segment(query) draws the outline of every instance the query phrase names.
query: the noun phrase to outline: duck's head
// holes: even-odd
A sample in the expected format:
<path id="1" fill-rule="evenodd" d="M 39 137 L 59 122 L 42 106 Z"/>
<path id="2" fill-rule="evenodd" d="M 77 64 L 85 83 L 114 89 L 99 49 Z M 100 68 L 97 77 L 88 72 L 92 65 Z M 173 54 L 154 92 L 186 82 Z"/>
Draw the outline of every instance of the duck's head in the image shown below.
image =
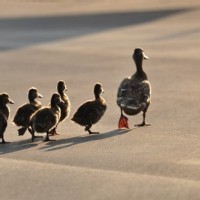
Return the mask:
<path id="1" fill-rule="evenodd" d="M 10 104 L 14 104 L 14 102 L 12 101 L 7 93 L 3 93 L 1 94 L 0 95 L 0 104 L 1 104 L 5 105 L 9 103 Z"/>
<path id="2" fill-rule="evenodd" d="M 150 58 L 144 54 L 144 50 L 141 48 L 136 48 L 134 51 L 133 56 L 133 60 L 136 62 L 142 61 L 144 58 L 146 60 Z"/>
<path id="3" fill-rule="evenodd" d="M 104 91 L 101 84 L 100 83 L 96 83 L 94 87 L 94 93 L 96 98 L 98 98 L 102 92 L 103 94 L 104 92 Z"/>
<path id="4" fill-rule="evenodd" d="M 53 106 L 57 105 L 61 102 L 62 102 L 60 95 L 58 93 L 54 93 L 51 98 L 51 106 Z"/>
<path id="5" fill-rule="evenodd" d="M 29 89 L 28 94 L 28 98 L 31 100 L 33 100 L 37 98 L 42 98 L 43 96 L 39 93 L 38 92 L 36 88 L 34 87 L 33 87 Z"/>
<path id="6" fill-rule="evenodd" d="M 59 94 L 61 94 L 65 91 L 67 91 L 67 88 L 65 82 L 62 80 L 60 80 L 57 85 L 57 90 Z"/>

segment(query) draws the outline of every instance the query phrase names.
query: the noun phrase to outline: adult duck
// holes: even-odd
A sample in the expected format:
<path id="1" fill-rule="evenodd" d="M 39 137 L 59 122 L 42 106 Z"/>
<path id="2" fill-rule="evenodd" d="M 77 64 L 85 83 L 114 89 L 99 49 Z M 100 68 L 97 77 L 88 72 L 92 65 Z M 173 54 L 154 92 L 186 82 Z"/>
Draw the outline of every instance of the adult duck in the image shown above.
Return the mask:
<path id="1" fill-rule="evenodd" d="M 151 125 L 146 123 L 145 119 L 147 110 L 148 110 L 151 100 L 151 86 L 146 73 L 144 72 L 142 64 L 144 59 L 148 59 L 148 58 L 144 53 L 143 49 L 141 48 L 136 48 L 134 51 L 133 55 L 133 59 L 135 63 L 136 67 L 136 71 L 131 77 L 127 78 L 124 79 L 121 83 L 118 89 L 117 98 L 117 104 L 120 108 L 121 112 L 121 116 L 118 123 L 118 127 L 121 128 L 129 128 L 128 123 L 128 119 L 123 113 L 123 112 L 128 115 L 135 115 L 141 112 L 143 112 L 143 120 L 141 124 L 135 125 L 138 126 L 144 126 Z"/>
<path id="2" fill-rule="evenodd" d="M 32 135 L 32 141 L 34 141 L 35 136 L 34 134 L 35 132 L 40 133 L 46 133 L 46 137 L 45 141 L 50 141 L 49 134 L 57 125 L 59 121 L 61 114 L 61 113 L 60 109 L 58 105 L 61 101 L 60 95 L 58 93 L 54 93 L 51 98 L 51 100 L 50 107 L 45 107 L 40 109 L 34 113 L 31 119 Z"/>
<path id="3" fill-rule="evenodd" d="M 90 130 L 93 124 L 97 123 L 101 118 L 104 114 L 106 110 L 107 106 L 106 105 L 106 101 L 100 96 L 103 91 L 102 85 L 100 83 L 96 83 L 94 87 L 94 91 L 95 99 L 93 100 L 88 101 L 82 104 L 75 113 L 72 119 L 75 122 L 82 126 L 85 126 L 85 131 L 88 131 L 90 135 L 91 134 L 99 134 L 99 132 L 93 132 Z"/>
<path id="4" fill-rule="evenodd" d="M 28 129 L 31 134 L 31 131 L 29 127 L 30 125 L 30 120 L 33 113 L 37 111 L 37 110 L 41 108 L 41 103 L 36 100 L 36 98 L 40 98 L 44 97 L 40 94 L 38 92 L 36 88 L 33 87 L 29 89 L 28 93 L 28 97 L 29 103 L 27 103 L 23 105 L 18 108 L 13 120 L 13 121 L 17 126 L 22 127 L 18 129 L 18 133 L 20 137 L 21 136 L 24 135 L 27 129 Z"/>
<path id="5" fill-rule="evenodd" d="M 67 88 L 65 82 L 62 80 L 60 80 L 57 84 L 57 90 L 60 95 L 62 101 L 58 104 L 59 107 L 61 111 L 61 114 L 60 118 L 59 123 L 63 121 L 69 116 L 70 112 L 71 104 L 70 106 L 70 101 L 68 97 L 65 92 L 67 91 Z M 57 130 L 56 132 L 57 125 L 51 132 L 52 135 L 58 135 Z"/>
<path id="6" fill-rule="evenodd" d="M 9 107 L 7 106 L 8 102 L 10 104 L 14 104 L 14 102 L 12 101 L 7 93 L 4 93 L 0 94 L 0 137 L 2 140 L 2 144 L 9 143 L 5 141 L 4 137 L 4 133 L 7 127 L 7 122 L 9 117 L 10 111 Z"/>

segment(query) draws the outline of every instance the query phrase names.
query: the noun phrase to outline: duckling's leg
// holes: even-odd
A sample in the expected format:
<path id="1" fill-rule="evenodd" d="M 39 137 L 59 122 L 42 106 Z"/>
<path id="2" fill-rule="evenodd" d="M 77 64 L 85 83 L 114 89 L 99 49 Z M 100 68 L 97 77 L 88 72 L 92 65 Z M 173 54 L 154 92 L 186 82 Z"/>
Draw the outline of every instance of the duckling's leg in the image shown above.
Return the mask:
<path id="1" fill-rule="evenodd" d="M 144 126 L 148 126 L 152 125 L 145 122 L 146 115 L 146 111 L 144 111 L 143 114 L 143 122 L 141 124 L 137 124 L 134 126 L 141 126 L 139 127 Z"/>
<path id="2" fill-rule="evenodd" d="M 53 136 L 58 135 L 59 135 L 59 132 L 58 134 L 56 130 L 57 126 L 49 132 L 49 135 Z"/>
<path id="3" fill-rule="evenodd" d="M 32 128 L 28 127 L 28 130 L 32 136 L 32 143 L 34 140 L 34 138 L 43 138 L 43 136 L 35 136 L 33 132 Z"/>
<path id="4" fill-rule="evenodd" d="M 4 137 L 2 137 L 2 144 L 10 143 L 11 142 L 6 142 L 4 139 Z"/>
<path id="5" fill-rule="evenodd" d="M 51 141 L 56 141 L 51 139 L 49 137 L 49 131 L 47 131 L 46 140 L 45 138 L 44 142 Z"/>
<path id="6" fill-rule="evenodd" d="M 123 114 L 122 107 L 121 110 L 121 114 L 118 124 L 118 126 L 119 130 L 121 128 L 125 128 L 129 129 L 128 120 L 129 119 L 125 116 Z"/>
<path id="7" fill-rule="evenodd" d="M 34 129 L 29 127 L 28 129 L 32 137 L 31 139 L 33 143 L 36 137 L 37 138 L 40 136 L 35 136 L 35 132 Z"/>
<path id="8" fill-rule="evenodd" d="M 90 132 L 88 133 L 91 134 L 99 134 L 99 132 L 93 132 L 89 129 L 92 127 L 92 124 L 88 125 L 86 125 L 85 130 L 86 131 Z"/>
<path id="9" fill-rule="evenodd" d="M 50 141 L 49 135 L 48 131 L 45 139 L 44 142 Z"/>
<path id="10" fill-rule="evenodd" d="M 32 141 L 33 142 L 34 142 L 35 136 L 33 129 L 31 133 L 32 139 L 31 137 Z"/>

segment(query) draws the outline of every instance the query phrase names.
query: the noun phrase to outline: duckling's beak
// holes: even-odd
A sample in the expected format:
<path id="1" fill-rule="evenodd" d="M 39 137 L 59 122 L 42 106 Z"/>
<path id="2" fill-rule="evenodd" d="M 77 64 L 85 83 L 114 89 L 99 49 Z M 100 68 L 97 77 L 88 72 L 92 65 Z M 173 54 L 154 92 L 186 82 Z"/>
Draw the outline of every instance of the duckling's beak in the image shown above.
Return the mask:
<path id="1" fill-rule="evenodd" d="M 146 60 L 150 59 L 149 58 L 149 57 L 144 54 L 144 51 L 143 53 L 143 58 Z"/>
<path id="2" fill-rule="evenodd" d="M 38 93 L 38 98 L 43 98 L 43 95 L 42 95 Z"/>
<path id="3" fill-rule="evenodd" d="M 8 102 L 8 103 L 13 104 L 14 104 L 14 100 L 13 102 L 10 98 Z"/>

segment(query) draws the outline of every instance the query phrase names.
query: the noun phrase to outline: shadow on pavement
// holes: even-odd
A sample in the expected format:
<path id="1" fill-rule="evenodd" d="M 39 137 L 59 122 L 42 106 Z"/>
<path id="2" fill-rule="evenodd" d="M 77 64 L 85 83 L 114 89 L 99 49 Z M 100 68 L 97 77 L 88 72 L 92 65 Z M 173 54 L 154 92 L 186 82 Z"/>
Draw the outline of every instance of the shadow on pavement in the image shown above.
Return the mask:
<path id="1" fill-rule="evenodd" d="M 61 149 L 64 148 L 83 143 L 99 140 L 106 139 L 112 137 L 121 135 L 127 133 L 133 129 L 126 129 L 118 130 L 120 129 L 116 130 L 115 130 L 108 132 L 95 135 L 87 135 L 74 137 L 70 138 L 60 139 L 53 141 L 47 142 L 45 146 L 44 146 L 39 149 L 44 149 L 48 151 Z M 43 143 L 43 140 L 45 139 L 40 138 L 36 138 L 34 143 L 33 141 L 32 143 L 31 139 L 22 140 L 22 141 L 13 142 L 6 144 L 0 144 L 0 154 L 4 154 L 21 151 L 32 148 L 38 146 L 37 140 Z"/>
<path id="2" fill-rule="evenodd" d="M 32 144 L 31 139 L 26 139 L 28 140 L 17 141 L 19 142 L 13 142 L 6 144 L 0 144 L 0 154 L 4 154 L 20 151 L 28 149 L 34 147 L 38 145 L 37 143 L 33 143 Z"/>
<path id="3" fill-rule="evenodd" d="M 89 135 L 75 137 L 63 139 L 58 140 L 47 143 L 48 144 L 40 149 L 46 149 L 47 151 L 58 150 L 60 149 L 69 147 L 80 144 L 94 141 L 106 139 L 112 137 L 119 136 L 123 134 L 125 134 L 133 130 L 134 129 L 119 129 L 111 131 L 105 133 L 101 133 L 96 135 Z"/>
<path id="4" fill-rule="evenodd" d="M 0 33 L 1 31 L 0 40 L 0 51 L 4 51 L 21 48 L 28 47 L 34 45 L 56 41 L 70 39 L 75 38 L 86 35 L 110 30 L 127 26 L 134 26 L 142 24 L 147 23 L 177 14 L 189 11 L 195 8 L 180 8 L 178 9 L 170 9 L 160 10 L 144 11 L 122 12 L 106 13 L 84 14 L 73 15 L 53 16 L 26 17 L 16 18 L 6 18 L 0 19 Z"/>

